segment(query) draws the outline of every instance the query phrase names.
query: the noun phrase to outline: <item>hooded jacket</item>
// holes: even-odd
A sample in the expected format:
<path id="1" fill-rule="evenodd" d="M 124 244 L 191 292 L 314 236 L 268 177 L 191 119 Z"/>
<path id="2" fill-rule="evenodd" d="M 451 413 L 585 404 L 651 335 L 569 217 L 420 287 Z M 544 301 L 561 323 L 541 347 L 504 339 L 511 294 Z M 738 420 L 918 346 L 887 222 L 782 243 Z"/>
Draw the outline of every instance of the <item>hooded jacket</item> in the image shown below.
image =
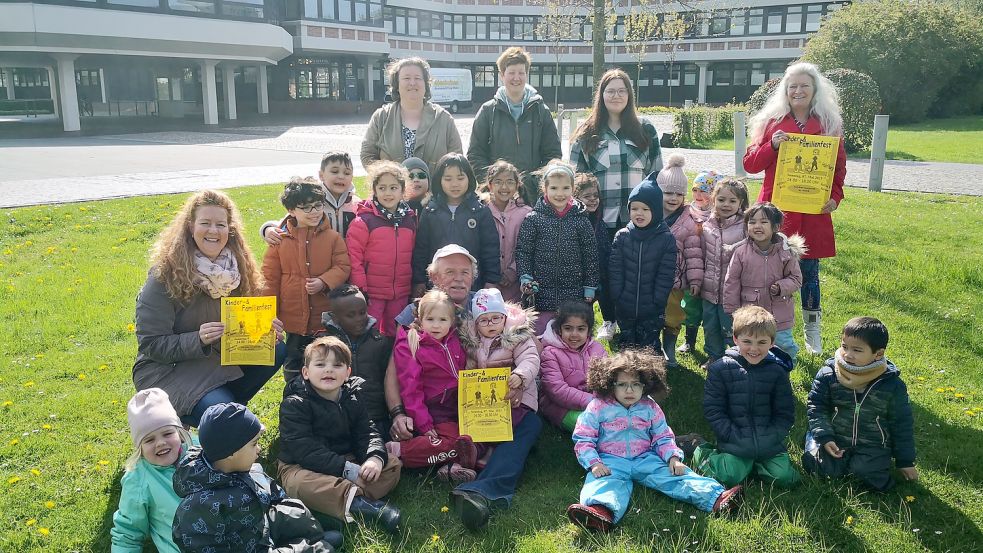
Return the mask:
<path id="1" fill-rule="evenodd" d="M 351 260 L 351 271 L 350 282 L 364 291 L 369 298 L 380 300 L 390 300 L 410 297 L 412 273 L 412 259 L 417 228 L 416 214 L 410 209 L 403 218 L 401 224 L 397 226 L 383 215 L 370 199 L 356 205 L 356 217 L 349 226 L 347 238 L 348 253 Z"/>
<path id="2" fill-rule="evenodd" d="M 798 261 L 805 249 L 803 239 L 797 235 L 789 237 L 776 233 L 767 252 L 762 252 L 752 240 L 746 239 L 735 245 L 725 280 L 723 305 L 725 312 L 732 313 L 740 307 L 747 305 L 757 305 L 767 310 L 775 317 L 778 330 L 786 330 L 792 327 L 794 320 L 794 293 L 802 287 L 802 276 Z M 779 285 L 780 291 L 778 295 L 771 295 L 770 286 L 775 283 Z"/>
<path id="3" fill-rule="evenodd" d="M 707 218 L 705 213 L 690 205 L 684 205 L 680 207 L 682 211 L 670 227 L 670 231 L 675 239 L 677 252 L 677 267 L 675 281 L 672 288 L 687 290 L 691 284 L 702 284 L 704 273 L 703 253 L 701 240 L 702 226 Z"/>
<path id="4" fill-rule="evenodd" d="M 503 279 L 508 279 L 514 285 L 507 287 L 513 296 L 518 294 L 518 275 L 515 260 L 515 249 L 519 231 L 523 220 L 533 210 L 529 206 L 517 204 L 515 200 L 511 200 L 504 211 L 499 211 L 495 205 L 489 201 L 486 204 L 493 218 L 500 240 L 500 265 Z M 508 297 L 505 287 L 501 287 L 506 300 L 513 301 L 517 299 Z"/>
<path id="5" fill-rule="evenodd" d="M 408 342 L 406 328 L 401 326 L 398 330 L 393 356 L 400 385 L 400 392 L 407 414 L 413 420 L 416 433 L 423 434 L 434 428 L 433 420 L 426 405 L 427 401 L 444 395 L 447 391 L 458 387 L 458 372 L 466 368 L 467 356 L 457 332 L 453 328 L 442 340 L 436 340 L 424 331 L 419 332 L 419 345 L 414 356 Z"/>
<path id="6" fill-rule="evenodd" d="M 362 464 L 370 457 L 376 456 L 385 464 L 388 458 L 384 443 L 358 396 L 363 379 L 358 377 L 350 377 L 343 383 L 338 401 L 331 401 L 320 396 L 306 378 L 295 378 L 287 384 L 279 412 L 280 447 L 278 457 L 283 463 L 297 465 L 314 472 L 339 477 L 343 476 L 347 455 L 352 455 L 358 464 Z"/>
<path id="7" fill-rule="evenodd" d="M 384 388 L 386 371 L 393 349 L 393 338 L 384 335 L 379 332 L 376 319 L 369 316 L 364 333 L 353 339 L 334 321 L 331 312 L 322 314 L 322 319 L 325 329 L 320 335 L 337 337 L 347 345 L 352 353 L 352 376 L 363 378 L 358 395 L 360 402 L 367 412 L 370 419 L 374 421 L 381 421 L 389 418 Z M 381 433 L 389 429 L 376 429 Z"/>
<path id="8" fill-rule="evenodd" d="M 601 453 L 627 459 L 632 459 L 647 453 L 654 454 L 667 463 L 673 457 L 683 460 L 685 455 L 675 442 L 675 436 L 658 404 L 647 396 L 627 408 L 612 398 L 596 398 L 591 401 L 583 413 L 579 416 L 573 433 L 574 449 L 578 461 L 583 468 L 590 469 L 594 464 L 604 461 L 599 457 Z"/>
<path id="9" fill-rule="evenodd" d="M 704 266 L 704 273 L 701 289 L 701 297 L 706 300 L 716 305 L 723 305 L 724 281 L 733 251 L 732 246 L 745 238 L 745 226 L 743 222 L 743 212 L 738 212 L 721 222 L 717 217 L 712 216 L 702 224 L 702 239 Z"/>
<path id="10" fill-rule="evenodd" d="M 703 406 L 704 415 L 717 437 L 717 447 L 720 451 L 747 459 L 763 461 L 786 451 L 786 441 L 795 418 L 794 398 L 789 378 L 793 365 L 791 357 L 779 348 L 773 346 L 764 359 L 753 366 L 734 348 L 728 349 L 722 358 L 710 365 L 704 389 Z"/>
<path id="11" fill-rule="evenodd" d="M 607 357 L 607 352 L 603 346 L 588 335 L 588 340 L 579 350 L 575 350 L 566 345 L 554 331 L 550 323 L 541 337 L 543 348 L 541 355 L 541 379 L 542 387 L 539 404 L 541 414 L 556 426 L 561 426 L 563 418 L 569 410 L 584 410 L 590 401 L 595 397 L 593 393 L 586 390 L 587 369 L 591 359 Z"/>
<path id="12" fill-rule="evenodd" d="M 413 255 L 413 284 L 425 284 L 427 280 L 426 268 L 431 263 L 433 255 L 439 248 L 452 243 L 464 247 L 478 262 L 478 273 L 474 282 L 478 288 L 487 283 L 497 283 L 501 281 L 500 246 L 499 235 L 492 215 L 488 208 L 475 194 L 474 183 L 470 183 L 468 192 L 453 213 L 447 205 L 446 198 L 437 182 L 433 187 L 434 197 L 421 214 Z"/>
<path id="13" fill-rule="evenodd" d="M 540 355 L 535 340 L 534 323 L 537 315 L 531 310 L 524 310 L 517 305 L 507 302 L 505 307 L 508 311 L 504 331 L 496 338 L 485 338 L 478 333 L 474 319 L 470 318 L 465 321 L 467 339 L 465 347 L 476 368 L 512 367 L 512 373 L 520 376 L 523 383 L 521 403 L 533 411 L 538 410 L 538 397 L 537 380 L 540 370 Z"/>
<path id="14" fill-rule="evenodd" d="M 425 101 L 416 136 L 416 140 L 412 155 L 424 160 L 428 164 L 431 174 L 440 158 L 450 152 L 463 153 L 461 139 L 453 118 L 445 109 L 431 101 Z M 401 163 L 405 158 L 400 101 L 395 101 L 377 109 L 372 115 L 361 145 L 360 158 L 364 168 L 379 160 L 391 160 Z"/>
<path id="15" fill-rule="evenodd" d="M 268 511 L 274 507 L 279 511 L 284 502 L 303 505 L 288 498 L 283 490 L 266 474 L 258 463 L 254 464 L 249 472 L 224 473 L 214 468 L 205 460 L 200 447 L 193 447 L 179 464 L 173 479 L 174 490 L 181 499 L 174 517 L 172 535 L 174 542 L 183 553 L 249 553 L 324 552 L 329 551 L 322 540 L 324 532 L 306 509 L 291 508 L 290 513 L 298 519 L 305 518 L 298 525 L 309 531 L 293 536 L 279 536 L 290 545 L 274 546 Z"/>
<path id="16" fill-rule="evenodd" d="M 562 148 L 553 117 L 541 96 L 528 84 L 527 91 L 533 89 L 517 121 L 512 115 L 507 105 L 498 94 L 480 107 L 474 120 L 467 157 L 473 168 L 479 181 L 484 182 L 488 166 L 502 158 L 513 164 L 522 173 L 528 173 L 539 169 L 552 159 L 562 158 Z"/>
<path id="17" fill-rule="evenodd" d="M 176 469 L 176 465 L 161 466 L 150 463 L 141 457 L 137 462 L 133 469 L 125 472 L 121 481 L 121 492 L 118 509 L 113 516 L 113 526 L 111 530 L 111 553 L 142 553 L 148 536 L 152 540 L 159 553 L 177 553 L 178 549 L 172 538 L 171 529 L 179 499 L 174 490 L 172 482 Z"/>
<path id="18" fill-rule="evenodd" d="M 515 256 L 518 275 L 530 275 L 540 286 L 539 292 L 535 295 L 537 312 L 556 311 L 561 301 L 586 297 L 585 288 L 596 289 L 599 284 L 599 273 L 595 233 L 582 203 L 576 200 L 562 217 L 544 198 L 540 198 L 532 213 L 526 216 L 520 227 Z"/>
<path id="19" fill-rule="evenodd" d="M 362 201 L 355 193 L 353 186 L 340 197 L 336 199 L 330 191 L 322 184 L 325 193 L 324 214 L 330 224 L 330 228 L 340 233 L 342 237 L 346 237 L 348 227 L 355 216 L 355 206 Z M 270 227 L 277 227 L 283 232 L 287 231 L 287 224 L 290 219 L 289 214 L 279 221 L 273 220 L 264 222 L 260 228 L 260 237 L 265 240 L 265 232 Z"/>
<path id="20" fill-rule="evenodd" d="M 330 228 L 325 216 L 316 227 L 297 227 L 293 218 L 288 218 L 287 233 L 279 244 L 268 246 L 263 262 L 262 268 L 265 284 L 262 295 L 277 296 L 277 312 L 285 330 L 293 334 L 310 336 L 321 329 L 321 314 L 331 308 L 327 295 L 330 290 L 345 283 L 349 276 L 351 268 L 347 247 L 341 235 Z M 308 278 L 318 278 L 326 285 L 321 291 L 312 295 L 307 293 L 304 282 Z"/>
<path id="21" fill-rule="evenodd" d="M 609 280 L 611 296 L 616 305 L 618 320 L 664 318 L 667 301 L 675 280 L 677 258 L 676 241 L 662 217 L 662 192 L 655 183 L 655 174 L 651 174 L 630 193 L 628 202 L 642 202 L 651 209 L 652 221 L 644 228 L 636 227 L 633 222 L 616 233 L 612 247 L 609 268 Z"/>
<path id="22" fill-rule="evenodd" d="M 807 399 L 807 410 L 809 429 L 818 443 L 823 444 L 834 439 L 840 447 L 853 447 L 860 446 L 890 449 L 897 468 L 915 466 L 916 454 L 913 433 L 913 415 L 906 386 L 900 377 L 900 370 L 888 359 L 886 371 L 863 390 L 854 391 L 840 384 L 835 375 L 835 358 L 830 358 L 816 375 Z"/>

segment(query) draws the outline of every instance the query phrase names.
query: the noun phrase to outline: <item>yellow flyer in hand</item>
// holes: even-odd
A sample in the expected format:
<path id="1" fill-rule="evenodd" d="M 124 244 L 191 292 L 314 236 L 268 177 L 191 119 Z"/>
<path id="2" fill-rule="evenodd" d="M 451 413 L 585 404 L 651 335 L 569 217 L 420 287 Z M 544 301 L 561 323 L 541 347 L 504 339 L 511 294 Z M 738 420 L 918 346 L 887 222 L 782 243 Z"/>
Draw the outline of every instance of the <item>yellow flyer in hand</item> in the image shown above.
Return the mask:
<path id="1" fill-rule="evenodd" d="M 511 373 L 510 368 L 475 369 L 460 371 L 458 393 L 460 434 L 470 435 L 475 442 L 499 442 L 512 440 L 511 403 L 505 397 L 508 392 L 507 381 Z"/>
<path id="2" fill-rule="evenodd" d="M 227 297 L 222 299 L 221 310 L 221 318 L 225 328 L 221 341 L 221 365 L 259 365 L 272 366 L 275 362 L 275 351 L 276 337 L 271 325 L 276 313 L 276 296 L 264 297 Z"/>
<path id="3" fill-rule="evenodd" d="M 812 214 L 820 214 L 823 206 L 830 198 L 840 138 L 836 137 L 790 133 L 788 140 L 780 144 L 779 153 L 772 197 L 772 202 L 784 211 Z"/>

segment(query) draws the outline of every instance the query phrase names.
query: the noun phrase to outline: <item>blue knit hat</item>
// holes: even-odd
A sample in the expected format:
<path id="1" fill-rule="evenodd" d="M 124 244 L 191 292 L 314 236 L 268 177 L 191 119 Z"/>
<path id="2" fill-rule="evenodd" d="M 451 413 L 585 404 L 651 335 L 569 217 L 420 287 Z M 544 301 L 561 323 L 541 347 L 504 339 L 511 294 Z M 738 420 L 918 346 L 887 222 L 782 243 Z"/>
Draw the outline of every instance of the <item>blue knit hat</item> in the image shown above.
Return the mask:
<path id="1" fill-rule="evenodd" d="M 231 456 L 257 436 L 262 431 L 263 426 L 257 417 L 243 405 L 236 403 L 219 403 L 208 408 L 203 414 L 198 427 L 199 441 L 206 459 L 211 463 Z"/>
<path id="2" fill-rule="evenodd" d="M 658 173 L 652 172 L 630 192 L 628 199 L 628 206 L 633 202 L 641 202 L 648 206 L 652 212 L 652 221 L 650 225 L 657 224 L 663 220 L 663 192 L 657 184 L 657 179 Z"/>

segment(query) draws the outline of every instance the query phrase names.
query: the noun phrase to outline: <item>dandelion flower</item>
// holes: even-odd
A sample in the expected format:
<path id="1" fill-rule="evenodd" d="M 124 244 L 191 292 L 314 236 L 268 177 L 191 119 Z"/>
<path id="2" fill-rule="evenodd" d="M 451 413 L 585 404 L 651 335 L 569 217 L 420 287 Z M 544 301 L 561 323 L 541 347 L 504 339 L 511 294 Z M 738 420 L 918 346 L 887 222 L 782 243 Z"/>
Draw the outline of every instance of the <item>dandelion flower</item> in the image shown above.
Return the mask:
<path id="1" fill-rule="evenodd" d="M 961 393 L 955 393 L 953 397 L 957 399 L 961 399 L 965 398 L 965 395 Z"/>
<path id="2" fill-rule="evenodd" d="M 35 385 L 36 384 L 32 381 L 28 381 L 23 384 L 24 387 L 31 387 Z"/>
<path id="3" fill-rule="evenodd" d="M 852 516 L 848 516 L 846 520 L 846 524 L 848 525 L 852 525 L 854 522 L 854 517 Z"/>
<path id="4" fill-rule="evenodd" d="M 41 428 L 45 430 L 51 430 L 52 428 L 53 427 L 49 424 L 43 424 Z"/>
<path id="5" fill-rule="evenodd" d="M 47 536 L 51 533 L 49 529 L 45 527 L 42 527 L 38 529 L 38 532 L 43 536 Z"/>
<path id="6" fill-rule="evenodd" d="M 909 503 L 913 502 L 917 499 L 913 496 L 909 495 L 907 496 L 905 496 L 905 501 Z"/>
<path id="7" fill-rule="evenodd" d="M 129 332 L 134 332 L 135 330 L 135 325 L 132 323 L 131 323 L 127 325 L 126 330 Z"/>
<path id="8" fill-rule="evenodd" d="M 53 509 L 56 505 L 55 502 L 51 501 L 46 501 L 44 505 L 45 507 L 49 509 Z"/>
<path id="9" fill-rule="evenodd" d="M 925 381 L 925 379 L 926 378 L 918 376 L 920 377 L 915 378 L 919 381 Z"/>
<path id="10" fill-rule="evenodd" d="M 33 468 L 35 469 L 31 469 L 30 471 L 33 476 L 37 477 L 41 475 L 41 471 L 39 469 Z"/>
<path id="11" fill-rule="evenodd" d="M 108 365 L 104 364 L 103 364 L 98 367 L 98 370 L 103 371 L 108 369 Z"/>
<path id="12" fill-rule="evenodd" d="M 107 466 L 109 465 L 109 461 L 105 460 L 99 460 L 98 463 L 99 466 Z"/>
<path id="13" fill-rule="evenodd" d="M 13 405 L 13 401 L 9 400 L 3 402 L 3 407 L 10 407 Z"/>
<path id="14" fill-rule="evenodd" d="M 955 388 L 950 386 L 951 387 L 946 388 L 947 391 L 954 392 L 955 390 Z"/>
<path id="15" fill-rule="evenodd" d="M 12 485 L 20 481 L 22 477 L 16 476 L 11 476 L 7 481 L 7 485 Z"/>
<path id="16" fill-rule="evenodd" d="M 10 446 L 14 446 L 18 444 L 19 443 L 19 439 L 15 438 L 16 439 L 12 439 L 9 443 Z"/>
<path id="17" fill-rule="evenodd" d="M 85 380 L 86 378 L 86 374 L 82 373 L 78 373 L 77 378 L 80 380 Z"/>
<path id="18" fill-rule="evenodd" d="M 430 540 L 431 544 L 435 544 L 440 541 L 441 537 L 436 533 L 432 535 Z"/>
<path id="19" fill-rule="evenodd" d="M 442 506 L 440 510 L 442 513 L 446 513 L 450 510 L 449 509 L 446 505 L 444 506 Z"/>
<path id="20" fill-rule="evenodd" d="M 30 527 L 31 526 L 35 525 L 37 521 L 33 518 L 28 520 L 25 523 L 25 525 Z"/>
<path id="21" fill-rule="evenodd" d="M 943 393 L 946 391 L 945 388 L 940 387 L 935 389 L 935 391 L 939 393 Z"/>

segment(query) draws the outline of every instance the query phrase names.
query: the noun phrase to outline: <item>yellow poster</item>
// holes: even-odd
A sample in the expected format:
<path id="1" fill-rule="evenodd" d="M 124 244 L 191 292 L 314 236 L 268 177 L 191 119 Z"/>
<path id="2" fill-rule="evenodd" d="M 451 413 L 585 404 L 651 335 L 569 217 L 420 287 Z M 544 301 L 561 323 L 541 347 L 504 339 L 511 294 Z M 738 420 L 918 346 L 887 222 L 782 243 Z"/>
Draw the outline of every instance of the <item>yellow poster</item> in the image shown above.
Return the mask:
<path id="1" fill-rule="evenodd" d="M 813 214 L 821 214 L 822 207 L 830 198 L 840 138 L 834 137 L 789 133 L 789 139 L 780 145 L 772 199 L 772 203 L 784 211 Z"/>
<path id="2" fill-rule="evenodd" d="M 475 442 L 499 442 L 512 440 L 511 403 L 505 397 L 508 392 L 507 380 L 512 372 L 509 368 L 487 368 L 460 371 L 458 394 L 460 434 L 470 435 Z"/>
<path id="3" fill-rule="evenodd" d="M 271 325 L 276 313 L 276 296 L 265 297 L 227 297 L 222 299 L 221 310 L 221 318 L 225 328 L 221 341 L 221 365 L 259 365 L 272 366 L 275 362 L 275 351 L 276 337 Z"/>

